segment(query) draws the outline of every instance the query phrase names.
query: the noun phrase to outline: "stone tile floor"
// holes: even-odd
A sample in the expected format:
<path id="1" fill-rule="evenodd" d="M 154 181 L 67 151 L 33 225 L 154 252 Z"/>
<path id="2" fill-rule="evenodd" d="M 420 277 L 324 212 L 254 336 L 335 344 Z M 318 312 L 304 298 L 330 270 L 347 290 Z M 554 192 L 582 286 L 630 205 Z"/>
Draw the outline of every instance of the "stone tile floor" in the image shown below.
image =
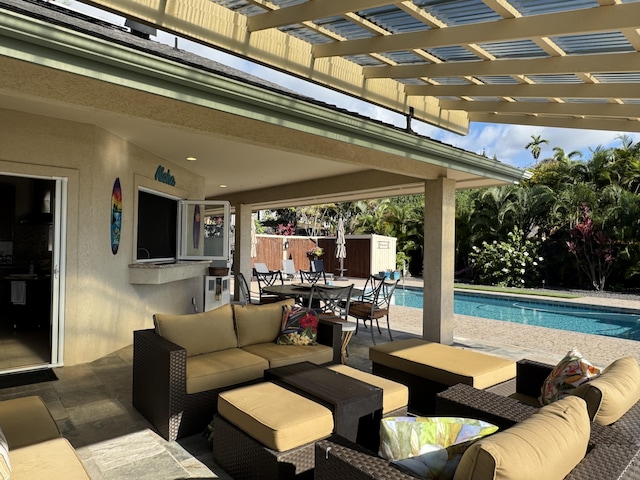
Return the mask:
<path id="1" fill-rule="evenodd" d="M 90 363 L 56 369 L 57 381 L 19 387 L 0 389 L 0 400 L 36 394 L 45 400 L 65 437 L 73 444 L 93 480 L 153 480 L 231 478 L 213 462 L 209 443 L 203 435 L 196 435 L 174 442 L 167 442 L 151 430 L 149 424 L 131 405 L 132 347 L 130 346 Z M 576 347 L 596 365 L 605 366 L 617 357 L 630 355 L 640 360 L 640 342 L 574 333 L 455 315 L 454 338 L 457 346 L 518 359 L 526 357 L 554 363 L 571 348 Z M 422 309 L 393 306 L 391 323 L 394 340 L 419 335 L 422 329 Z M 369 371 L 368 349 L 371 344 L 370 332 L 360 327 L 360 333 L 351 340 L 348 362 L 351 366 Z M 610 303 L 640 308 L 640 300 L 599 299 L 593 303 Z M 376 342 L 390 341 L 385 328 L 381 334 L 375 333 Z"/>

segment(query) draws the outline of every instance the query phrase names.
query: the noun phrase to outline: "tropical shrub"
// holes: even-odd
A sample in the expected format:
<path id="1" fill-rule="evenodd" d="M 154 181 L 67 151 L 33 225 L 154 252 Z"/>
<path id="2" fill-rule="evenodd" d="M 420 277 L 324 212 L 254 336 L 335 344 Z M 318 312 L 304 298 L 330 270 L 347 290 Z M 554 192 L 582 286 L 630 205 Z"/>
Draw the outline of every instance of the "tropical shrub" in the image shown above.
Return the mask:
<path id="1" fill-rule="evenodd" d="M 543 259 L 538 253 L 540 244 L 524 237 L 517 226 L 508 234 L 508 241 L 483 242 L 481 247 L 473 246 L 470 255 L 475 279 L 478 283 L 506 287 L 534 287 L 540 285 Z"/>

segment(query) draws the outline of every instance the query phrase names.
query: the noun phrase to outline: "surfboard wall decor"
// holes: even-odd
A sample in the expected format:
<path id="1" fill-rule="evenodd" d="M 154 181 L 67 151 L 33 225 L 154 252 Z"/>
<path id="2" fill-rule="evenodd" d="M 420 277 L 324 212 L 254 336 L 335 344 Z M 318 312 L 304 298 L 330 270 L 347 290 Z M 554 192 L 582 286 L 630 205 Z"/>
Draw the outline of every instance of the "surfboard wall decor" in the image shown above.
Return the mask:
<path id="1" fill-rule="evenodd" d="M 113 186 L 111 202 L 111 221 L 110 230 L 111 248 L 113 255 L 117 254 L 119 246 L 121 234 L 122 212 L 122 193 L 119 178 L 116 178 Z"/>

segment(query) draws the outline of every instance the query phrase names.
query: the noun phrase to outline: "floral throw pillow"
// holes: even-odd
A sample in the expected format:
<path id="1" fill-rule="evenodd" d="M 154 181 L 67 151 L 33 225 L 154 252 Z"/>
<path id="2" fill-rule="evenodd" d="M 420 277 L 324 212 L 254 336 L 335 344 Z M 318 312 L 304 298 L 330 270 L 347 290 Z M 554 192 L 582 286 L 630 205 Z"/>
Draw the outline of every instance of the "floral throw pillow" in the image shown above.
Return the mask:
<path id="1" fill-rule="evenodd" d="M 452 480 L 463 453 L 478 439 L 491 434 L 498 430 L 497 426 L 480 420 L 451 417 L 390 417 L 382 419 L 380 429 L 380 448 L 379 455 L 404 470 L 420 478 L 436 480 Z"/>
<path id="2" fill-rule="evenodd" d="M 540 405 L 546 405 L 551 403 L 572 393 L 580 385 L 596 377 L 600 374 L 600 369 L 592 365 L 588 360 L 584 359 L 582 355 L 578 350 L 574 348 L 568 352 L 565 356 L 556 366 L 543 383 L 539 399 Z"/>
<path id="3" fill-rule="evenodd" d="M 318 322 L 318 317 L 314 311 L 304 307 L 287 305 L 283 307 L 283 313 L 281 329 L 280 333 L 276 341 L 277 344 L 284 345 L 316 345 Z"/>

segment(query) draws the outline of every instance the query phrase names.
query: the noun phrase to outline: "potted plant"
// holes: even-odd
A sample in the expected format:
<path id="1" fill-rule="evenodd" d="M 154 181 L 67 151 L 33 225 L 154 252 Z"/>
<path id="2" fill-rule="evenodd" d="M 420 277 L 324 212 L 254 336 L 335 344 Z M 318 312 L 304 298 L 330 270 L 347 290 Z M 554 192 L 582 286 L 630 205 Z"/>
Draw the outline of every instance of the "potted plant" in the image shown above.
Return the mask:
<path id="1" fill-rule="evenodd" d="M 324 252 L 323 248 L 316 246 L 307 252 L 307 258 L 314 260 L 317 260 L 322 256 Z"/>

